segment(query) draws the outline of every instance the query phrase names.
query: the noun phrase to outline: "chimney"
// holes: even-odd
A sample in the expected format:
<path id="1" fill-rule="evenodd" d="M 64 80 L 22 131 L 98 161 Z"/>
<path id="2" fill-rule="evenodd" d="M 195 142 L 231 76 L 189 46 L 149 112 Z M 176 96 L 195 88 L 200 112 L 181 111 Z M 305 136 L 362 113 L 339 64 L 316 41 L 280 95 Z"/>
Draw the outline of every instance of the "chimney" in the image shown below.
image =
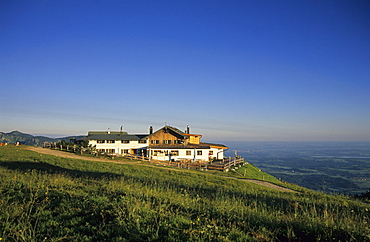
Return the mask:
<path id="1" fill-rule="evenodd" d="M 110 134 L 110 128 L 108 128 L 108 132 L 106 133 Z"/>
<path id="2" fill-rule="evenodd" d="M 149 129 L 149 134 L 152 134 L 153 132 L 153 127 L 151 125 Z"/>
<path id="3" fill-rule="evenodd" d="M 190 127 L 191 126 L 187 125 L 186 133 L 189 134 L 190 134 Z"/>

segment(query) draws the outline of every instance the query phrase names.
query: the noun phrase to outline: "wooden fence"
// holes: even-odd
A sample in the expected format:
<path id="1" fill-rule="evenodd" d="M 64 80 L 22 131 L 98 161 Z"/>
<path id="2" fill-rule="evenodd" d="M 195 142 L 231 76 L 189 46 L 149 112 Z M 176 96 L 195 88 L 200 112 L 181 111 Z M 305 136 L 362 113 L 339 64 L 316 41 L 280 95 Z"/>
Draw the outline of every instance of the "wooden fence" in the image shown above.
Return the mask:
<path id="1" fill-rule="evenodd" d="M 244 158 L 240 157 L 230 158 L 226 158 L 222 160 L 212 162 L 202 161 L 194 161 L 190 159 L 181 159 L 177 161 L 168 161 L 151 159 L 148 157 L 142 156 L 128 155 L 130 154 L 123 156 L 126 158 L 133 160 L 139 160 L 148 162 L 154 164 L 173 167 L 189 169 L 212 170 L 228 171 L 231 167 L 238 165 L 245 162 Z"/>

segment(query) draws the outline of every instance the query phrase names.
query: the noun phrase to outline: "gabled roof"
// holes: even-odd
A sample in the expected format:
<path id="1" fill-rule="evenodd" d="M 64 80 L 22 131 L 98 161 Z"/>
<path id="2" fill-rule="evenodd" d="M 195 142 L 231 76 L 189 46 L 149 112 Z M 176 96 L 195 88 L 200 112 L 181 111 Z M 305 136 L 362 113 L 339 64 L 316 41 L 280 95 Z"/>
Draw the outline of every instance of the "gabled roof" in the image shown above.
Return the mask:
<path id="1" fill-rule="evenodd" d="M 181 137 L 183 140 L 185 137 L 186 136 L 201 136 L 203 135 L 195 134 L 190 134 L 186 133 L 175 127 L 169 126 L 167 125 L 163 127 L 152 134 L 149 135 L 148 138 L 154 134 L 162 130 L 166 132 L 169 132 L 176 136 Z"/>
<path id="2" fill-rule="evenodd" d="M 165 126 L 161 129 L 165 129 L 166 128 L 172 130 L 177 133 L 182 134 L 184 134 L 184 132 L 183 132 L 179 129 L 175 127 L 169 126 Z"/>
<path id="3" fill-rule="evenodd" d="M 183 132 L 177 128 L 169 126 L 165 125 L 167 126 L 165 126 L 160 129 L 156 131 L 152 134 L 149 135 L 148 138 L 153 135 L 163 130 L 164 132 L 168 132 L 175 136 L 179 137 L 180 138 L 184 139 L 184 132 Z"/>
<path id="4" fill-rule="evenodd" d="M 126 132 L 117 132 L 97 131 L 90 131 L 87 136 L 84 137 L 83 140 L 140 140 L 144 139 L 149 135 L 147 134 L 129 134 Z"/>

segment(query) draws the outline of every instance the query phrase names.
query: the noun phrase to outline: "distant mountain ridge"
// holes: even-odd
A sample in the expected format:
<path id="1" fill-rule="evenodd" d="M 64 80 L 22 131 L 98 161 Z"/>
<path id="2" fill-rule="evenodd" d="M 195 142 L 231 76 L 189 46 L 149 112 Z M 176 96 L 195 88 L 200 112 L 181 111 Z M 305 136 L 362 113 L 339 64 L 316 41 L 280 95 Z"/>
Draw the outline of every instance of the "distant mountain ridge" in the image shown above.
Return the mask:
<path id="1" fill-rule="evenodd" d="M 0 132 L 0 143 L 4 143 L 13 144 L 17 142 L 24 145 L 38 146 L 42 146 L 44 142 L 57 142 L 61 140 L 64 140 L 69 141 L 70 138 L 73 138 L 80 139 L 85 136 L 72 136 L 57 138 L 53 138 L 42 136 L 35 136 L 17 131 L 13 131 L 8 133 Z"/>

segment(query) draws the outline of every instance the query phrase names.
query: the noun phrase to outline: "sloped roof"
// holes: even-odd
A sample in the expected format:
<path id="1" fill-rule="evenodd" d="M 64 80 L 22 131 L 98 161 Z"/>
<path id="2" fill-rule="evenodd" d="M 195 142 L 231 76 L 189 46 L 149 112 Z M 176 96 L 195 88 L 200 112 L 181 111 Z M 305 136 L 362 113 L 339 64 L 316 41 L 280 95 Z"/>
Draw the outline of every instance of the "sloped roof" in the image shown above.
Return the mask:
<path id="1" fill-rule="evenodd" d="M 166 126 L 163 127 L 153 133 L 154 134 L 162 130 L 167 131 L 165 130 L 172 132 L 173 134 L 181 136 L 182 138 L 186 138 L 183 136 L 201 136 L 203 135 L 195 134 L 189 134 L 185 132 L 184 132 L 179 129 L 178 128 L 166 125 Z M 153 134 L 149 135 L 150 136 Z"/>
<path id="2" fill-rule="evenodd" d="M 228 147 L 222 144 L 205 143 L 202 142 L 199 144 L 203 145 L 207 145 L 212 148 L 217 148 L 228 149 Z"/>
<path id="3" fill-rule="evenodd" d="M 126 132 L 110 132 L 94 131 L 90 131 L 87 136 L 84 137 L 83 140 L 140 140 L 144 139 L 149 135 L 147 134 L 129 134 Z"/>
<path id="4" fill-rule="evenodd" d="M 184 132 L 183 132 L 177 128 L 170 126 L 165 126 L 160 129 L 156 131 L 152 134 L 149 135 L 148 138 L 153 135 L 162 130 L 167 131 L 171 133 L 176 136 L 183 138 L 184 138 Z"/>
<path id="5" fill-rule="evenodd" d="M 184 132 L 179 129 L 175 127 L 169 126 L 165 126 L 164 129 L 166 127 L 180 134 L 184 134 Z"/>

